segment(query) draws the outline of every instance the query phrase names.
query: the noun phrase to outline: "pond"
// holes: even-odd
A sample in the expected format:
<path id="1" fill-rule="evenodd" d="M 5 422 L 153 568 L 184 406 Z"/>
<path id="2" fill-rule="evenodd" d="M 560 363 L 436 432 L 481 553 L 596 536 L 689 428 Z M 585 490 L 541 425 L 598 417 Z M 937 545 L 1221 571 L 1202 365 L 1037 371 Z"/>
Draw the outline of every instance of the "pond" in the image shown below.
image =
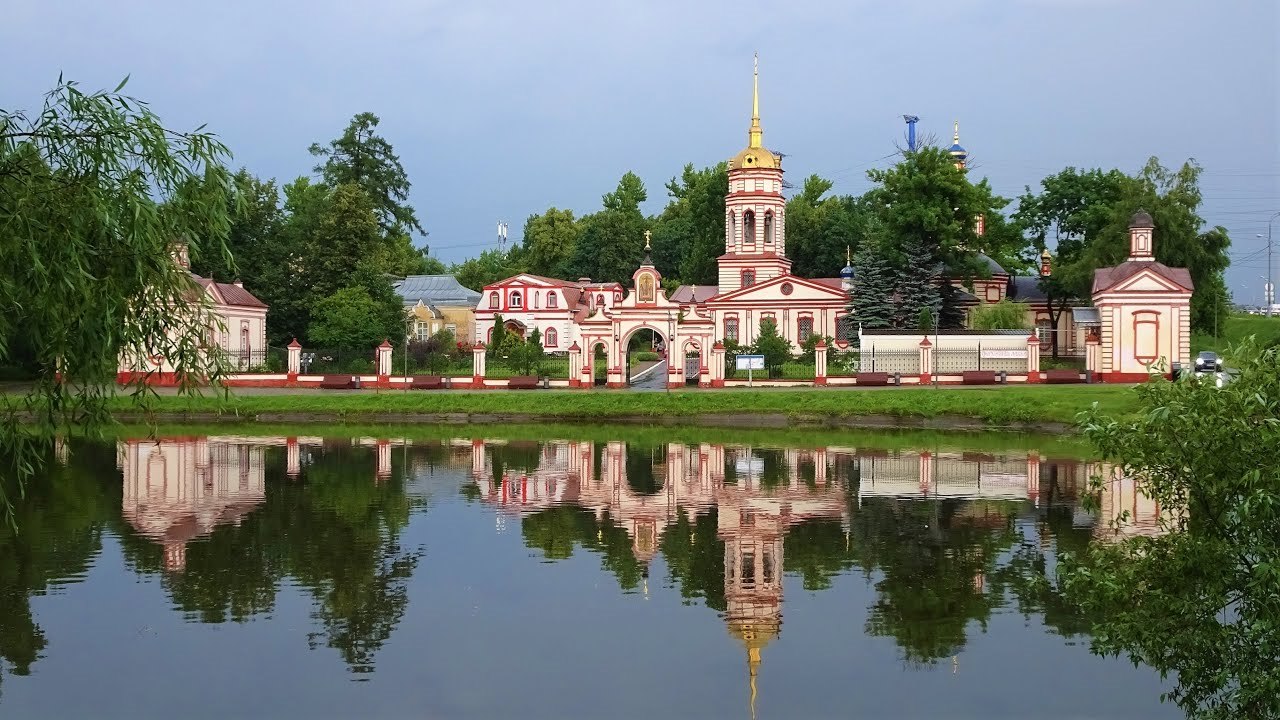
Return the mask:
<path id="1" fill-rule="evenodd" d="M 58 446 L 55 462 L 15 505 L 16 528 L 0 529 L 0 713 L 1 717 L 472 717 L 477 718 L 1178 717 L 1177 709 L 1158 700 L 1169 684 L 1147 668 L 1089 654 L 1089 624 L 1053 588 L 1057 557 L 1108 537 L 1107 523 L 1080 508 L 1080 495 L 1094 466 L 1080 448 L 1060 439 L 989 435 L 915 435 L 657 431 L 638 428 L 457 428 L 403 431 L 284 429 L 275 435 L 200 434 L 193 430 Z M 1147 509 L 1128 496 L 1103 504 L 1130 507 L 1140 524 Z"/>

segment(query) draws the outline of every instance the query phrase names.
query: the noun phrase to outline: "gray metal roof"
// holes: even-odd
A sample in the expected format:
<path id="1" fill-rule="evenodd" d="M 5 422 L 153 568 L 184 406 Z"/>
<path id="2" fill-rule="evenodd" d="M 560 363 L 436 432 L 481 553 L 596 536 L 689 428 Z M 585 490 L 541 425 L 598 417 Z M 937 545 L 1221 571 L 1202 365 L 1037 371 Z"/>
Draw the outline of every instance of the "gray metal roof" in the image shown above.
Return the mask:
<path id="1" fill-rule="evenodd" d="M 1009 293 L 1010 299 L 1021 302 L 1036 301 L 1046 301 L 1047 297 L 1040 283 L 1041 278 L 1037 276 L 1012 276 L 1011 281 L 1011 289 Z"/>
<path id="2" fill-rule="evenodd" d="M 983 265 L 992 275 L 1001 274 L 1008 275 L 1007 271 L 992 258 L 983 253 L 979 253 L 977 256 L 979 263 Z"/>
<path id="3" fill-rule="evenodd" d="M 405 278 L 395 284 L 395 289 L 407 306 L 415 305 L 420 301 L 425 305 L 466 306 L 474 307 L 480 301 L 481 293 L 462 286 L 453 275 L 413 275 Z"/>
<path id="4" fill-rule="evenodd" d="M 1100 313 L 1097 307 L 1075 307 L 1071 309 L 1074 322 L 1079 325 L 1100 325 Z"/>

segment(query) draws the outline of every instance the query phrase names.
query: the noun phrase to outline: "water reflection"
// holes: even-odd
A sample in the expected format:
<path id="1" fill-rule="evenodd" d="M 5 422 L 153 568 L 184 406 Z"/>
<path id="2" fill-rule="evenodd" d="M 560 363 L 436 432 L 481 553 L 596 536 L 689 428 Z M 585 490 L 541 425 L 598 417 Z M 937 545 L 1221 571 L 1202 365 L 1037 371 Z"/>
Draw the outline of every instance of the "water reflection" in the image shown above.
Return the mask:
<path id="1" fill-rule="evenodd" d="M 1089 623 L 1058 596 L 1051 579 L 1058 554 L 1114 534 L 1108 519 L 1127 509 L 1123 532 L 1154 532 L 1160 510 L 1118 479 L 1106 486 L 1099 516 L 1080 509 L 1090 475 L 1113 471 L 1096 463 L 1026 451 L 968 452 L 943 448 L 894 448 L 891 436 L 861 447 L 765 448 L 722 443 L 557 441 L 211 436 L 125 439 L 116 443 L 113 477 L 109 446 L 59 446 L 59 463 L 18 508 L 17 527 L 0 533 L 0 656 L 13 674 L 27 674 L 49 644 L 31 609 L 31 598 L 83 579 L 109 536 L 118 544 L 126 567 L 143 579 L 155 579 L 172 606 L 194 623 L 222 623 L 269 619 L 286 590 L 298 589 L 312 604 L 308 646 L 335 651 L 357 680 L 367 678 L 405 617 L 425 546 L 405 533 L 415 517 L 439 513 L 482 515 L 499 536 L 514 532 L 546 562 L 560 562 L 583 552 L 596 557 L 624 594 L 678 593 L 684 603 L 712 609 L 745 658 L 744 690 L 753 706 L 768 648 L 783 635 L 785 592 L 827 592 L 842 575 L 861 581 L 872 592 L 863 630 L 869 637 L 889 639 L 908 668 L 956 667 L 967 643 L 1001 611 L 1040 616 L 1050 632 L 1069 638 L 1088 632 Z M 452 581 L 465 584 L 486 571 L 479 565 Z M 468 548 L 455 545 L 436 552 L 467 554 Z"/>

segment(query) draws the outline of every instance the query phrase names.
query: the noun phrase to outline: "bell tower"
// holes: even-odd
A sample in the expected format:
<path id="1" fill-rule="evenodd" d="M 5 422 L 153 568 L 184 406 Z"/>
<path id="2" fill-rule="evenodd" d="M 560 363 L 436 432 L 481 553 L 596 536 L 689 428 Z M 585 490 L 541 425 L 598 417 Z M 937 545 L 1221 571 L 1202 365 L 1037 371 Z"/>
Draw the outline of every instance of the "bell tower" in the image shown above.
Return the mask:
<path id="1" fill-rule="evenodd" d="M 791 264 L 785 255 L 785 199 L 782 194 L 783 172 L 781 166 L 781 157 L 764 147 L 759 109 L 758 56 L 753 73 L 752 117 L 748 133 L 748 146 L 730 159 L 728 174 L 729 186 L 725 204 L 726 219 L 725 254 L 719 257 L 719 292 L 723 294 L 788 273 Z"/>

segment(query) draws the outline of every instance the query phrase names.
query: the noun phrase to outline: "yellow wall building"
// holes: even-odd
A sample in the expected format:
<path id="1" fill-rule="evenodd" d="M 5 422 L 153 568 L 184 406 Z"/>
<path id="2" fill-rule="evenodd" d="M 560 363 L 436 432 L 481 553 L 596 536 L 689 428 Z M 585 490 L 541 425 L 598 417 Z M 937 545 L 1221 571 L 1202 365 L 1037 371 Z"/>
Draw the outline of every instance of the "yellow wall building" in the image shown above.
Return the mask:
<path id="1" fill-rule="evenodd" d="M 475 341 L 475 309 L 481 296 L 479 292 L 463 287 L 453 275 L 416 275 L 407 277 L 395 284 L 395 290 L 401 297 L 410 320 L 410 340 L 424 340 L 440 330 L 450 330 L 457 341 L 469 344 Z"/>

